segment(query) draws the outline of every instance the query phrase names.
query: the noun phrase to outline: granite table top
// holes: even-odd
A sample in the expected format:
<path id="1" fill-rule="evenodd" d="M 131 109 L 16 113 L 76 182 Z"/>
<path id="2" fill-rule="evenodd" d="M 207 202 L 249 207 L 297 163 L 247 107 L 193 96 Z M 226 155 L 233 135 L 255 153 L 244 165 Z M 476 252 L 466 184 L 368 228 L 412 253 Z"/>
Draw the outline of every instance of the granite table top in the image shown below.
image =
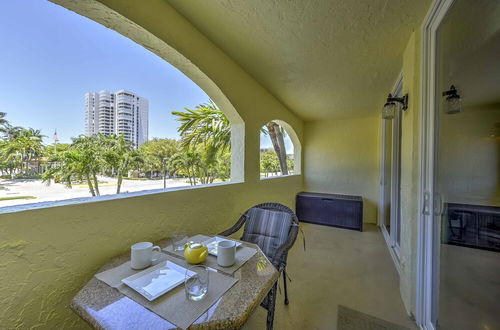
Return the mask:
<path id="1" fill-rule="evenodd" d="M 232 275 L 240 280 L 230 289 L 206 312 L 193 323 L 189 329 L 240 329 L 254 310 L 266 296 L 278 278 L 279 274 L 260 249 L 256 245 L 244 242 L 244 244 L 257 249 L 257 253 Z M 71 309 L 96 329 L 145 329 L 156 330 L 177 329 L 177 327 L 158 315 L 152 312 L 108 285 L 93 277 L 90 281 L 83 287 L 73 299 L 70 305 Z M 100 269 L 97 273 L 119 266 L 130 259 L 130 253 L 126 253 L 111 260 Z M 168 238 L 157 243 L 162 249 L 171 243 Z M 266 320 L 262 320 L 264 326 Z"/>

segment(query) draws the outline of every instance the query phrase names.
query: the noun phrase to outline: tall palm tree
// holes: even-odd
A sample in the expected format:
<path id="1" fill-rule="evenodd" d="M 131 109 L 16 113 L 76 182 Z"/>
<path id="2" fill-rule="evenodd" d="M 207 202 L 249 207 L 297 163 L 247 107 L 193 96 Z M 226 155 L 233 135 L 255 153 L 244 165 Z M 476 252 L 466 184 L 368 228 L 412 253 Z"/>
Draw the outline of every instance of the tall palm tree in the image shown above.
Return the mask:
<path id="1" fill-rule="evenodd" d="M 10 140 L 0 141 L 0 161 L 2 164 L 2 169 L 6 170 L 11 177 L 13 176 L 16 170 L 20 169 L 23 163 L 22 157 L 21 155 Z"/>
<path id="2" fill-rule="evenodd" d="M 286 150 L 284 141 L 284 137 L 286 134 L 283 128 L 276 123 L 272 121 L 266 124 L 266 128 L 263 132 L 264 134 L 268 134 L 270 138 L 279 161 L 280 166 L 282 175 L 286 175 L 290 173 L 288 171 Z"/>
<path id="3" fill-rule="evenodd" d="M 20 134 L 23 130 L 26 130 L 22 127 L 16 126 L 12 126 L 9 121 L 4 117 L 8 114 L 4 112 L 0 112 L 0 134 L 4 135 L 4 138 L 9 139 L 15 137 Z"/>
<path id="4" fill-rule="evenodd" d="M 7 171 L 12 176 L 16 170 L 22 171 L 25 163 L 29 161 L 31 157 L 41 153 L 40 147 L 42 137 L 39 131 L 37 131 L 16 126 L 12 126 L 6 118 L 6 112 L 0 112 L 0 133 L 1 137 L 0 152 L 0 160 L 2 169 Z M 21 134 L 25 135 L 22 138 L 18 138 Z M 39 143 L 35 143 L 38 138 Z M 25 168 L 29 168 L 27 164 Z"/>
<path id="5" fill-rule="evenodd" d="M 98 180 L 97 176 L 106 165 L 103 155 L 104 151 L 104 145 L 102 135 L 86 136 L 82 136 L 73 139 L 73 146 L 75 150 L 79 155 L 80 164 L 82 173 L 86 176 L 87 182 L 91 179 L 96 196 L 100 196 L 100 193 L 98 185 Z M 92 191 L 92 187 L 90 184 L 89 187 Z"/>
<path id="6" fill-rule="evenodd" d="M 19 153 L 22 160 L 21 171 L 27 173 L 29 170 L 29 165 L 32 160 L 36 160 L 40 163 L 40 158 L 44 149 L 43 147 L 42 140 L 44 136 L 42 135 L 40 130 L 30 128 L 26 129 L 23 128 L 7 141 L 5 152 L 8 154 L 12 154 Z"/>
<path id="7" fill-rule="evenodd" d="M 117 194 L 120 193 L 123 178 L 131 167 L 138 167 L 142 160 L 138 151 L 134 149 L 132 142 L 125 139 L 123 135 L 115 136 L 117 135 L 106 136 L 102 135 L 98 135 L 98 137 L 104 150 L 103 155 L 107 166 L 112 168 L 113 171 L 116 171 L 117 179 Z"/>
<path id="8" fill-rule="evenodd" d="M 174 155 L 170 161 L 169 160 L 170 165 L 176 173 L 187 175 L 191 186 L 196 185 L 196 180 L 199 175 L 199 169 L 202 167 L 201 156 L 199 152 L 189 150 L 185 150 Z"/>
<path id="9" fill-rule="evenodd" d="M 50 184 L 51 179 L 58 179 L 71 189 L 73 179 L 86 181 L 92 196 L 100 196 L 97 175 L 102 172 L 106 165 L 104 157 L 103 137 L 97 136 L 81 136 L 77 138 L 73 138 L 73 143 L 67 151 L 60 153 L 56 153 L 53 159 L 51 159 L 53 165 L 42 175 L 43 181 Z"/>

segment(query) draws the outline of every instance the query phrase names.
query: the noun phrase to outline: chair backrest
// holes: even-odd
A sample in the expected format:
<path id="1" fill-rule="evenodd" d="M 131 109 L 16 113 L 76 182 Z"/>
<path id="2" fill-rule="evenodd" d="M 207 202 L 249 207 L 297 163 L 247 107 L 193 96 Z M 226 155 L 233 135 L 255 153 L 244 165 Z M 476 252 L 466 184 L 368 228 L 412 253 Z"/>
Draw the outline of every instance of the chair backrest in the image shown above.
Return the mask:
<path id="1" fill-rule="evenodd" d="M 290 209 L 283 205 L 275 203 L 260 204 L 251 208 L 245 213 L 246 219 L 242 240 L 250 242 L 258 245 L 267 257 L 272 261 L 278 248 L 288 241 L 291 228 L 298 222 L 294 213 Z"/>

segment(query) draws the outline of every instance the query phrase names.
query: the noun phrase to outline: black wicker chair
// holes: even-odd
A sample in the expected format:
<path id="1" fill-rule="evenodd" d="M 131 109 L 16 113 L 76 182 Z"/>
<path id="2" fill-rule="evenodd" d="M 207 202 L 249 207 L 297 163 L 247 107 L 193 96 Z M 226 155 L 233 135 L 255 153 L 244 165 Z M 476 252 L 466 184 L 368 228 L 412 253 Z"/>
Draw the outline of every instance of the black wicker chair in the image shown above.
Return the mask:
<path id="1" fill-rule="evenodd" d="M 262 209 L 287 213 L 291 215 L 292 221 L 286 242 L 279 246 L 273 256 L 267 256 L 278 271 L 283 274 L 283 281 L 285 298 L 284 302 L 287 306 L 289 303 L 287 292 L 287 282 L 286 267 L 288 251 L 293 245 L 296 239 L 299 229 L 299 221 L 296 215 L 290 208 L 278 203 L 263 203 L 252 207 Z M 267 329 L 272 329 L 273 327 L 274 315 L 278 281 L 273 286 L 268 294 L 260 305 L 268 310 L 267 319 Z M 220 233 L 221 236 L 228 236 L 238 231 L 245 223 L 248 217 L 247 213 L 250 209 L 243 214 L 235 224 L 229 229 Z"/>

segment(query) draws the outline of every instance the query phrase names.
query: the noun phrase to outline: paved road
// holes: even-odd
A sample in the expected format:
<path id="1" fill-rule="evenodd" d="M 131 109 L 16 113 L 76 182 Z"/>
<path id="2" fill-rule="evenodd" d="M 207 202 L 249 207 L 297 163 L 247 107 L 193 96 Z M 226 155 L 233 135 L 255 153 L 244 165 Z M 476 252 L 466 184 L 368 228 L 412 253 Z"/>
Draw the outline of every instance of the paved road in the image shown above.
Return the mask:
<path id="1" fill-rule="evenodd" d="M 91 197 L 88 186 L 86 185 L 75 185 L 71 188 L 67 188 L 62 184 L 53 184 L 47 185 L 40 180 L 21 180 L 23 179 L 12 180 L 0 179 L 0 185 L 6 189 L 0 190 L 0 198 L 4 197 L 25 196 L 33 196 L 37 199 L 30 199 L 8 200 L 0 201 L 0 207 L 48 201 L 56 201 L 81 197 Z M 163 189 L 163 180 L 123 180 L 121 192 L 132 192 L 146 190 L 159 189 Z M 106 195 L 115 194 L 117 187 L 115 178 L 100 177 L 99 181 L 107 182 L 99 185 L 100 195 Z M 167 188 L 183 186 L 187 186 L 190 184 L 184 179 L 168 179 L 166 186 Z"/>

